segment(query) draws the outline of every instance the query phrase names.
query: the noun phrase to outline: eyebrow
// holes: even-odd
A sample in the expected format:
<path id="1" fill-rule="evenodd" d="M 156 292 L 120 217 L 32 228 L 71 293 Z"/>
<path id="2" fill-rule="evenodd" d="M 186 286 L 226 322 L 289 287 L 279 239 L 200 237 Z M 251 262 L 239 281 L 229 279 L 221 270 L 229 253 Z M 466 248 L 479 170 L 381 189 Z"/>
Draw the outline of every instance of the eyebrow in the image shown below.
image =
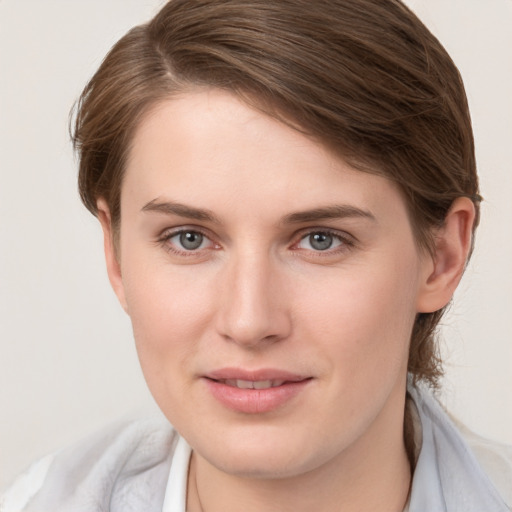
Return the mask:
<path id="1" fill-rule="evenodd" d="M 283 224 L 295 224 L 311 222 L 331 219 L 352 218 L 366 218 L 376 223 L 376 218 L 370 211 L 350 205 L 333 205 L 325 207 L 291 213 L 284 216 L 280 223 Z M 177 202 L 169 201 L 159 201 L 158 198 L 147 203 L 140 211 L 162 213 L 168 215 L 174 215 L 195 220 L 215 223 L 220 225 L 220 220 L 211 210 L 192 207 Z"/>
<path id="2" fill-rule="evenodd" d="M 351 218 L 366 218 L 376 223 L 376 217 L 369 211 L 350 205 L 333 205 L 330 206 L 319 208 L 288 214 L 283 218 L 282 223 L 287 224 L 293 224 L 332 219 Z"/>
<path id="3" fill-rule="evenodd" d="M 170 215 L 176 215 L 182 217 L 200 221 L 205 221 L 219 224 L 220 222 L 216 216 L 210 210 L 191 207 L 180 203 L 168 201 L 160 202 L 156 198 L 145 205 L 141 210 L 144 212 L 155 212 Z"/>

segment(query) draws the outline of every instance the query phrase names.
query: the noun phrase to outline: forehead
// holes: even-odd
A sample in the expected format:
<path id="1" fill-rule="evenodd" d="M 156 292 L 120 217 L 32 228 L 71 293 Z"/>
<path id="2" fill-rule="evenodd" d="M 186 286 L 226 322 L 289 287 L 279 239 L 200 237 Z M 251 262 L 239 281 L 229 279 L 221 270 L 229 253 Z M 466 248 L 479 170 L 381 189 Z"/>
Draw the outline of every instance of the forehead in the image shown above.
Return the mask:
<path id="1" fill-rule="evenodd" d="M 321 145 L 282 123 L 250 107 L 231 94 L 215 89 L 209 89 L 198 92 L 186 93 L 156 104 L 148 113 L 139 125 L 132 144 L 129 161 L 129 167 L 136 167 L 140 160 L 154 161 L 167 149 L 174 152 L 172 160 L 177 163 L 186 158 L 190 165 L 206 157 L 212 159 L 210 164 L 203 170 L 210 171 L 222 160 L 225 166 L 230 159 L 233 164 L 238 163 L 240 172 L 251 165 L 248 157 L 254 157 L 253 162 L 261 166 L 285 159 L 288 154 L 282 149 L 293 150 L 296 155 L 296 160 L 305 159 L 304 165 L 323 160 L 323 164 L 337 165 L 341 163 Z"/>
<path id="2" fill-rule="evenodd" d="M 122 204 L 135 202 L 141 207 L 148 202 L 164 196 L 201 207 L 239 212 L 250 210 L 261 214 L 280 209 L 282 213 L 329 204 L 347 203 L 367 209 L 392 209 L 397 206 L 404 212 L 404 203 L 398 188 L 386 178 L 356 170 L 327 148 L 296 130 L 251 108 L 230 94 L 216 90 L 211 90 L 181 95 L 157 104 L 143 119 L 135 134 L 128 161 L 122 192 Z"/>

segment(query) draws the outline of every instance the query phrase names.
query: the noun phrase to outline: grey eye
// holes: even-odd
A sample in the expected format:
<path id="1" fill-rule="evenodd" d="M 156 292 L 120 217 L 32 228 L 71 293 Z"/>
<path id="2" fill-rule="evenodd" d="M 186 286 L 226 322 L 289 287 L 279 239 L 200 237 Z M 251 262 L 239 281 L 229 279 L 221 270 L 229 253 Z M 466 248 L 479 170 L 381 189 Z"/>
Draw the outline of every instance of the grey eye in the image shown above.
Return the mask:
<path id="1" fill-rule="evenodd" d="M 184 231 L 179 234 L 179 241 L 182 247 L 188 250 L 195 250 L 201 247 L 203 243 L 204 237 L 201 233 L 193 231 Z"/>
<path id="2" fill-rule="evenodd" d="M 328 249 L 332 246 L 334 241 L 333 236 L 328 233 L 316 232 L 318 233 L 313 233 L 309 235 L 309 243 L 312 248 L 319 251 L 323 251 Z"/>

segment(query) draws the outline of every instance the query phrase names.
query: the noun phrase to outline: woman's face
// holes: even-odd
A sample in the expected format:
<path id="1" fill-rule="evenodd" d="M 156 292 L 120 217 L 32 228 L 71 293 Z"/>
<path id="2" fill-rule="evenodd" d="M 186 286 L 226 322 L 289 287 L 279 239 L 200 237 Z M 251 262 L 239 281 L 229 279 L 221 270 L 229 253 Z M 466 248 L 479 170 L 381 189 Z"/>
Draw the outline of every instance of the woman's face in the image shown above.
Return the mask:
<path id="1" fill-rule="evenodd" d="M 166 416 L 202 458 L 223 471 L 247 476 L 272 477 L 299 474 L 370 450 L 375 441 L 402 428 L 409 338 L 432 262 L 417 250 L 403 199 L 396 186 L 385 178 L 356 171 L 307 137 L 241 103 L 232 96 L 215 90 L 188 94 L 159 104 L 143 121 L 135 136 L 122 189 L 119 271 L 109 270 L 113 285 L 132 322 L 140 362 L 150 390 Z"/>

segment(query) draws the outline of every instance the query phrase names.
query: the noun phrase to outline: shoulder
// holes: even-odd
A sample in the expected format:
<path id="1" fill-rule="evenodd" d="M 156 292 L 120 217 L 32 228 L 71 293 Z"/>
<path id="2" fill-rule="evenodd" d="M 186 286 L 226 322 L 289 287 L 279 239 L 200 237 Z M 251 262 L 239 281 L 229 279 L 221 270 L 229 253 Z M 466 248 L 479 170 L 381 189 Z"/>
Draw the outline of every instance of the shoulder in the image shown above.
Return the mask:
<path id="1" fill-rule="evenodd" d="M 423 388 L 409 385 L 408 390 L 418 413 L 418 426 L 421 438 L 419 455 L 413 478 L 412 497 L 416 494 L 418 504 L 426 499 L 433 502 L 432 510 L 459 510 L 479 512 L 483 510 L 503 511 L 512 509 L 512 448 L 487 440 L 473 433 L 459 422 L 451 417 L 429 391 Z"/>
<path id="2" fill-rule="evenodd" d="M 164 418 L 153 418 L 111 426 L 73 446 L 41 459 L 19 477 L 0 499 L 0 512 L 13 512 L 45 510 L 62 511 L 67 510 L 92 512 L 98 510 L 149 510 L 146 501 L 163 501 L 163 495 L 173 453 L 179 436 Z"/>
<path id="3" fill-rule="evenodd" d="M 455 418 L 450 417 L 474 454 L 479 463 L 502 496 L 509 507 L 512 508 L 512 446 L 490 440 L 476 434 Z"/>

